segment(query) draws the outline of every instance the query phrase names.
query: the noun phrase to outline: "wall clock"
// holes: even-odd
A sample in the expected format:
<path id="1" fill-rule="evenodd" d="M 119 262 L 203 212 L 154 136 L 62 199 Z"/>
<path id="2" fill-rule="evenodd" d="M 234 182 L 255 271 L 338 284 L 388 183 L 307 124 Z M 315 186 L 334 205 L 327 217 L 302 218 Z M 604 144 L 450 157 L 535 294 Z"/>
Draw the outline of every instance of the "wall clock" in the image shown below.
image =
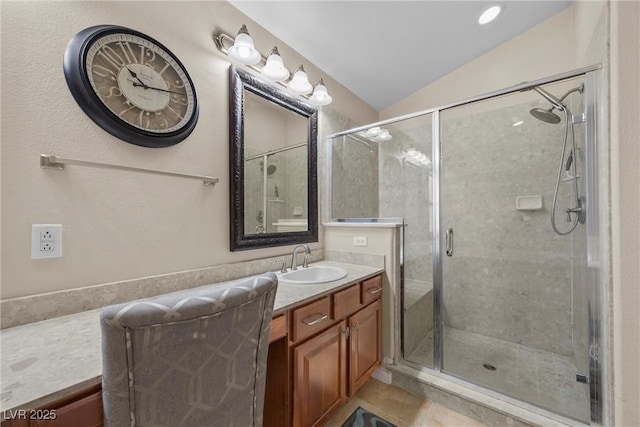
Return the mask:
<path id="1" fill-rule="evenodd" d="M 165 147 L 179 143 L 193 131 L 198 118 L 198 106 L 195 88 L 185 68 L 175 55 L 160 43 L 147 35 L 125 27 L 110 25 L 101 25 L 84 29 L 71 40 L 64 54 L 64 74 L 71 93 L 81 108 L 94 122 L 113 135 L 127 142 L 144 147 Z"/>

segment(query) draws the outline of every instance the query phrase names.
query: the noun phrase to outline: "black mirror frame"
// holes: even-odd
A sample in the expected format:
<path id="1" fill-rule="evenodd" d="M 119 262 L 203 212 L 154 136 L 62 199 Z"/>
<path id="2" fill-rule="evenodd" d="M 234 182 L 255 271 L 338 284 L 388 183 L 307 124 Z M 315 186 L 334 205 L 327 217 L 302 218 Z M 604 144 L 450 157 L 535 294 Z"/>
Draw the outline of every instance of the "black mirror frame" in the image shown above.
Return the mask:
<path id="1" fill-rule="evenodd" d="M 317 155 L 318 111 L 302 101 L 240 69 L 230 66 L 229 72 L 230 82 L 229 104 L 230 108 L 229 132 L 230 136 L 230 247 L 231 251 L 245 250 L 313 242 L 318 242 L 318 200 Z M 308 230 L 282 233 L 244 234 L 244 90 L 249 91 L 306 118 L 308 123 L 308 138 L 307 151 L 308 173 L 307 187 L 308 205 Z"/>

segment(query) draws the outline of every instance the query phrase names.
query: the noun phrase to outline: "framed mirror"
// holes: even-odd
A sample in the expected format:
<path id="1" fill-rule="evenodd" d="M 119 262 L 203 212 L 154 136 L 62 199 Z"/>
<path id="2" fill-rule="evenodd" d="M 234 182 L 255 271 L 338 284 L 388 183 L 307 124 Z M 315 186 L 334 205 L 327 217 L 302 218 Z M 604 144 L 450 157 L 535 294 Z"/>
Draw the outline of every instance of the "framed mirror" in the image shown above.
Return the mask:
<path id="1" fill-rule="evenodd" d="M 230 217 L 231 224 L 230 249 L 234 251 L 312 242 L 318 241 L 317 162 L 317 110 L 300 100 L 242 70 L 230 66 L 230 192 L 231 196 Z"/>

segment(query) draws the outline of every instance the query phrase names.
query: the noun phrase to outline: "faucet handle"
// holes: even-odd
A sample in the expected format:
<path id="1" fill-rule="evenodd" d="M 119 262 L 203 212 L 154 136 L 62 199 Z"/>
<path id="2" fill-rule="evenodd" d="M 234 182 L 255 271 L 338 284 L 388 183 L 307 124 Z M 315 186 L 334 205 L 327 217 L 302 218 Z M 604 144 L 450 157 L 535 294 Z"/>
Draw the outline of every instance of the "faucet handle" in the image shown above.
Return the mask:
<path id="1" fill-rule="evenodd" d="M 275 260 L 275 263 L 280 265 L 280 271 L 281 273 L 285 273 L 288 271 L 287 268 L 286 261 L 281 260 L 277 259 L 279 260 Z"/>

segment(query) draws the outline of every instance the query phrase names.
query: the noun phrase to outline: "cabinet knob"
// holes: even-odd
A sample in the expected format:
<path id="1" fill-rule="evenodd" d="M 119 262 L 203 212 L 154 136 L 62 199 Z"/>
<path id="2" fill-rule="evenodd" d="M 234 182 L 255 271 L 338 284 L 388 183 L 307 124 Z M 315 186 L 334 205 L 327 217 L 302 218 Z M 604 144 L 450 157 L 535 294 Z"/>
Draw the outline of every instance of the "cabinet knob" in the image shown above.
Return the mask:
<path id="1" fill-rule="evenodd" d="M 341 327 L 340 331 L 344 336 L 345 334 L 345 338 L 348 339 L 350 334 L 350 330 L 349 327 L 344 328 L 346 329 L 342 329 Z"/>

